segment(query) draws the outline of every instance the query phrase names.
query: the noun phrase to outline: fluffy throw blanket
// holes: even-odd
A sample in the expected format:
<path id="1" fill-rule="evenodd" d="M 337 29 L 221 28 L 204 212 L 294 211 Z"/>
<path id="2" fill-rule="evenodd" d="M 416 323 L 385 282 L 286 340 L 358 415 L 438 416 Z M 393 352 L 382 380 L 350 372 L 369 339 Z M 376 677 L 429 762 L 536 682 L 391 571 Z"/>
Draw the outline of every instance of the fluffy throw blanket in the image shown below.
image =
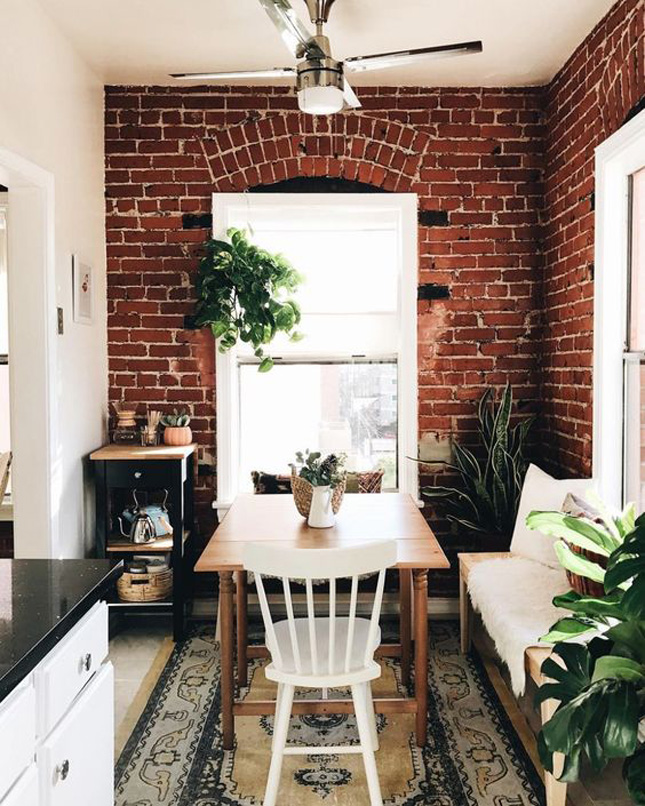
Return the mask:
<path id="1" fill-rule="evenodd" d="M 570 588 L 563 569 L 555 568 L 521 557 L 509 557 L 482 561 L 473 567 L 468 578 L 468 586 L 473 606 L 480 613 L 485 627 L 494 642 L 497 652 L 509 669 L 514 693 L 519 696 L 525 692 L 525 681 L 524 654 L 527 647 L 540 645 L 539 639 L 565 612 L 552 606 L 552 597 L 567 592 Z"/>

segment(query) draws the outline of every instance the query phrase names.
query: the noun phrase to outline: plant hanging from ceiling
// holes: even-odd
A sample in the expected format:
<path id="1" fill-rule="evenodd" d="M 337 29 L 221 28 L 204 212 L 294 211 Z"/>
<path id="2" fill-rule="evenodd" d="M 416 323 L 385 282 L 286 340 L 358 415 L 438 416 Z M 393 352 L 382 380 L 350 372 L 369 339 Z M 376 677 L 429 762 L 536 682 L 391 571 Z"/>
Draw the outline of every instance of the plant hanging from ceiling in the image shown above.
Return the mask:
<path id="1" fill-rule="evenodd" d="M 259 360 L 259 372 L 266 372 L 272 368 L 273 360 L 265 352 L 265 348 L 280 331 L 286 333 L 293 342 L 303 338 L 296 328 L 301 318 L 300 308 L 292 297 L 302 280 L 301 276 L 282 255 L 270 253 L 249 242 L 245 231 L 233 228 L 227 231 L 227 240 L 210 239 L 205 245 L 205 254 L 200 263 L 196 286 L 198 299 L 196 309 L 196 326 L 201 327 L 208 326 L 218 340 L 220 352 L 225 352 L 232 348 L 239 340 L 252 346 L 255 355 Z"/>

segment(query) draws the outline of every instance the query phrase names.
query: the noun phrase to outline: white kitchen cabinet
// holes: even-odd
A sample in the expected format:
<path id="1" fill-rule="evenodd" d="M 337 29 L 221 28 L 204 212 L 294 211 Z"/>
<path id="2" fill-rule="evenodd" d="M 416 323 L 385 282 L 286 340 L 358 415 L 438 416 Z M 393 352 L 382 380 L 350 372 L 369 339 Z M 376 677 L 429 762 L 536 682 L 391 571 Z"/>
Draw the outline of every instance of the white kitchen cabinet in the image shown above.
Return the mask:
<path id="1" fill-rule="evenodd" d="M 19 685 L 0 705 L 0 803 L 4 804 L 3 797 L 20 775 L 30 765 L 34 755 L 36 727 L 36 701 L 34 688 L 30 678 Z"/>
<path id="2" fill-rule="evenodd" d="M 41 786 L 41 806 L 113 806 L 114 676 L 112 664 L 107 663 L 85 689 L 69 711 L 38 749 L 37 757 Z"/>
<path id="3" fill-rule="evenodd" d="M 108 613 L 106 604 L 100 601 L 87 613 L 0 704 L 0 806 L 113 806 L 114 728 L 114 676 L 112 664 L 105 662 L 108 650 Z"/>
<path id="4" fill-rule="evenodd" d="M 0 800 L 0 806 L 40 806 L 39 783 L 38 771 L 35 763 L 32 763 L 14 785 L 4 799 Z"/>

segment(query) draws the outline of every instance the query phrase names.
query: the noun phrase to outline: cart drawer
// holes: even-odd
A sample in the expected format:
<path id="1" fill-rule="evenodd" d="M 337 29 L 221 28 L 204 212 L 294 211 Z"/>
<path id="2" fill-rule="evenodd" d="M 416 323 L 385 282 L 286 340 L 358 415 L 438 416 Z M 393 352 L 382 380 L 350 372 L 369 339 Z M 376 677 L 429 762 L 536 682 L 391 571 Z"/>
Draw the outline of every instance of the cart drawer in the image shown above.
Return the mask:
<path id="1" fill-rule="evenodd" d="M 181 478 L 182 482 L 186 480 L 186 464 L 183 460 L 178 463 L 174 461 L 155 460 L 138 461 L 121 460 L 106 462 L 106 480 L 108 486 L 148 489 L 153 488 L 167 488 L 171 486 L 174 474 L 178 471 L 178 464 L 180 465 Z"/>

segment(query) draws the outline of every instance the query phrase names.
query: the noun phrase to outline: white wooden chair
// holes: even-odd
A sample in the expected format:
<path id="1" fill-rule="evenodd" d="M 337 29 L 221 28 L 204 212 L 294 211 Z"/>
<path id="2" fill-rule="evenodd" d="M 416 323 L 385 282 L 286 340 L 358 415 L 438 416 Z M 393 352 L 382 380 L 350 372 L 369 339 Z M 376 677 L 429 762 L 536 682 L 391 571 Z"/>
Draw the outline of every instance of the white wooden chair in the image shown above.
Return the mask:
<path id="1" fill-rule="evenodd" d="M 344 549 L 299 549 L 287 552 L 269 544 L 251 543 L 245 547 L 244 564 L 245 570 L 254 572 L 271 660 L 265 671 L 267 678 L 278 683 L 271 761 L 263 806 L 276 806 L 283 755 L 301 755 L 359 753 L 363 755 L 371 806 L 383 806 L 374 753 L 379 748 L 370 681 L 380 677 L 381 670 L 373 655 L 380 643 L 379 621 L 386 569 L 397 561 L 396 542 L 378 541 Z M 286 746 L 295 687 L 322 689 L 351 687 L 359 737 L 359 745 L 335 746 Z M 263 583 L 263 574 L 282 578 L 287 620 L 273 621 Z M 359 575 L 379 572 L 370 619 L 356 618 Z M 336 580 L 340 578 L 351 578 L 350 608 L 348 617 L 336 616 Z M 329 600 L 324 617 L 315 615 L 312 579 L 329 580 Z M 306 590 L 307 618 L 295 618 L 291 593 L 292 580 L 304 580 Z"/>

